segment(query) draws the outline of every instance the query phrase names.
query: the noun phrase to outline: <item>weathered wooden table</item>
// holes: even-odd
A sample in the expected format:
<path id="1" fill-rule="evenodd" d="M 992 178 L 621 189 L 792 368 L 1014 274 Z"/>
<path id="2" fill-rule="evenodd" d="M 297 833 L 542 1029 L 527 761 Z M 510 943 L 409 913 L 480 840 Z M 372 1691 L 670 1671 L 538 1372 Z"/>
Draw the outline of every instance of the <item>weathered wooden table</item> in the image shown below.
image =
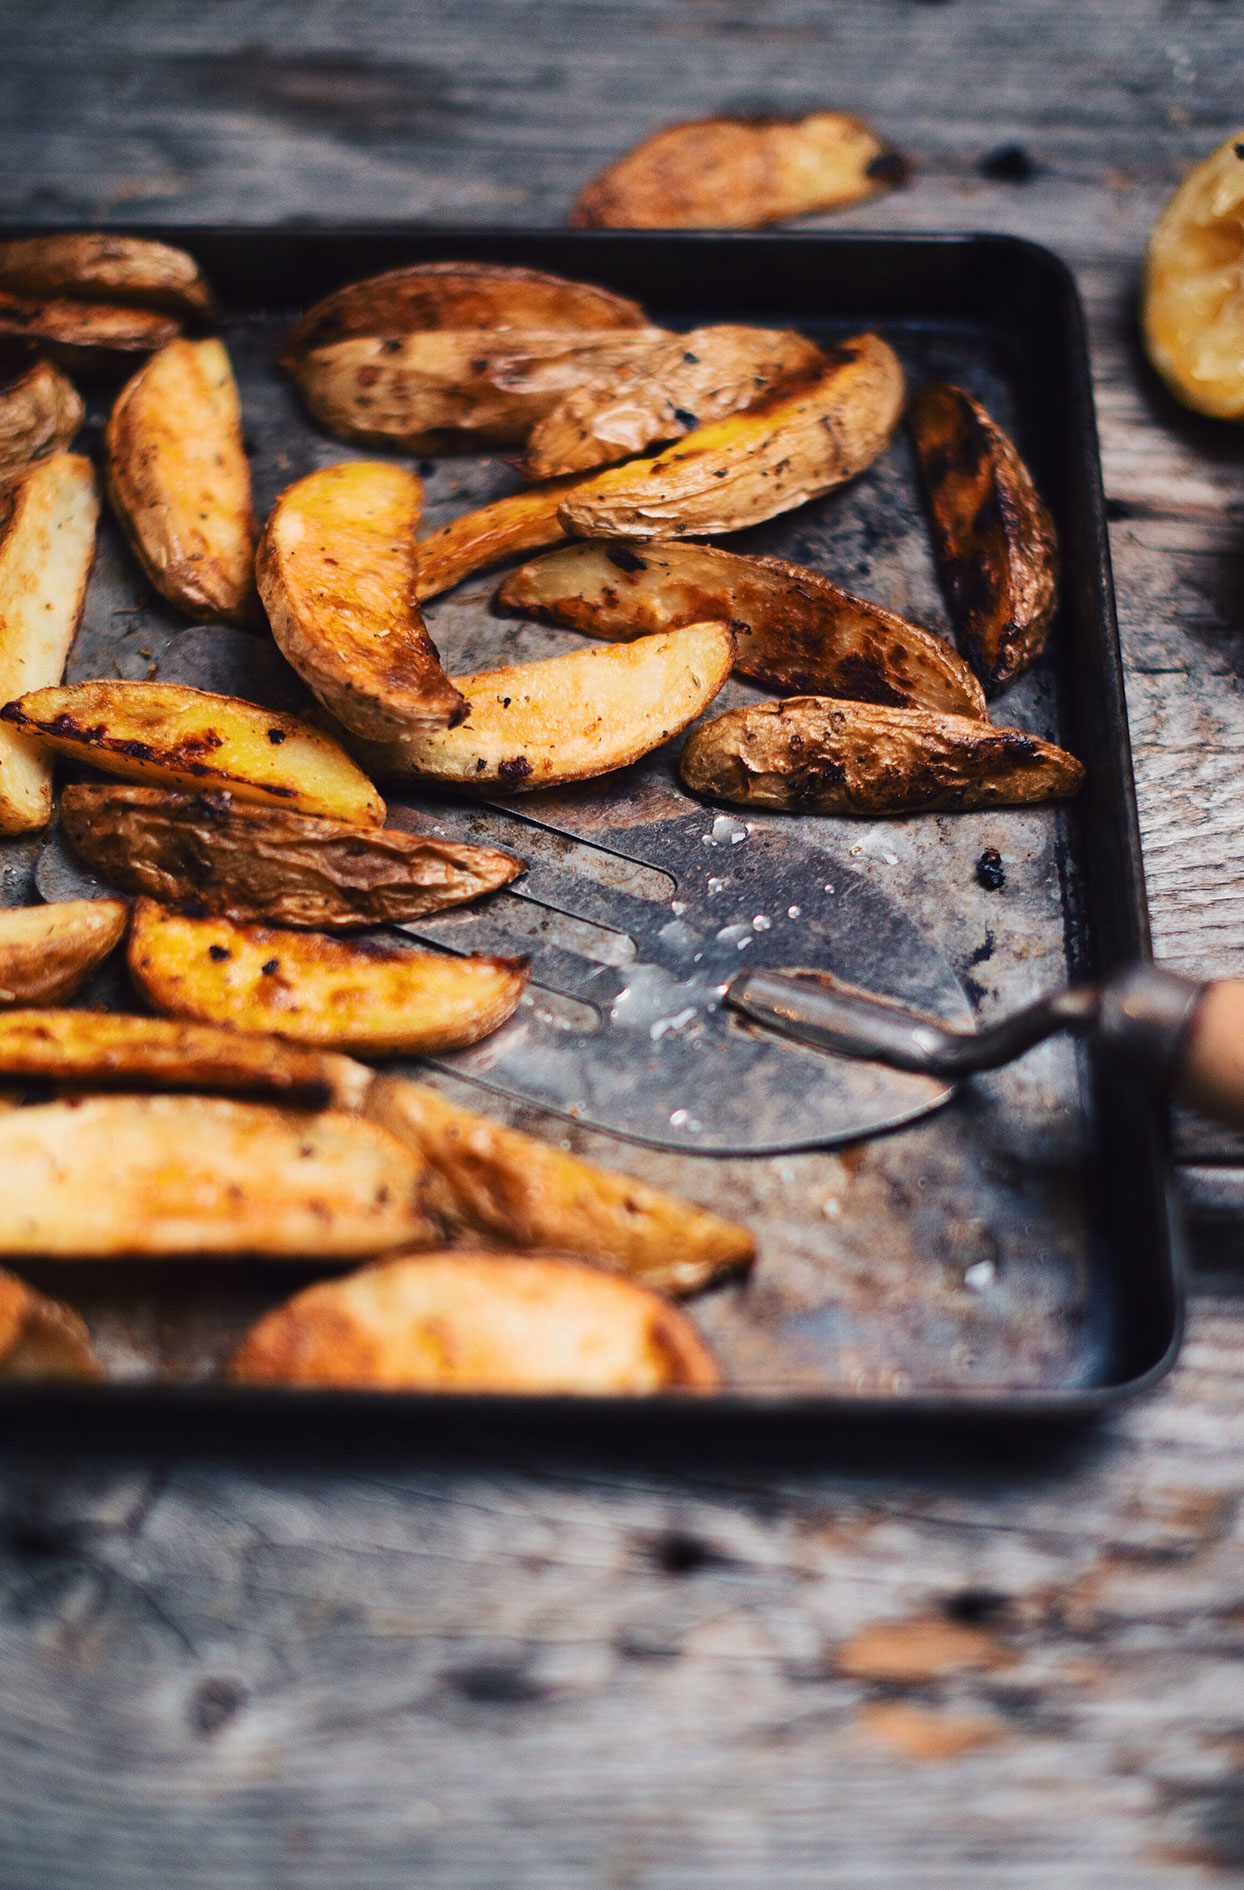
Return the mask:
<path id="1" fill-rule="evenodd" d="M 1187 1123 L 1179 1131 L 1195 1268 L 1183 1361 L 1159 1393 L 1055 1459 L 1022 1465 L 928 1446 L 834 1464 L 610 1464 L 602 1454 L 504 1437 L 361 1439 L 331 1455 L 234 1437 L 208 1455 L 171 1436 L 5 1438 L 0 1473 L 0 1880 L 8 1890 L 448 1886 L 968 1886 L 1115 1890 L 1244 1880 L 1244 1306 L 1244 1145 Z M 295 11 L 230 0 L 194 10 L 162 0 L 5 8 L 0 214 L 53 221 L 371 218 L 557 225 L 585 176 L 646 129 L 721 107 L 780 110 L 828 101 L 869 115 L 918 162 L 914 186 L 849 217 L 855 228 L 1013 230 L 1053 246 L 1075 266 L 1090 315 L 1157 950 L 1190 972 L 1244 972 L 1244 435 L 1182 414 L 1141 369 L 1133 332 L 1133 285 L 1147 230 L 1181 170 L 1238 127 L 1244 33 L 1226 0 L 871 0 L 421 0 L 317 0 Z"/>

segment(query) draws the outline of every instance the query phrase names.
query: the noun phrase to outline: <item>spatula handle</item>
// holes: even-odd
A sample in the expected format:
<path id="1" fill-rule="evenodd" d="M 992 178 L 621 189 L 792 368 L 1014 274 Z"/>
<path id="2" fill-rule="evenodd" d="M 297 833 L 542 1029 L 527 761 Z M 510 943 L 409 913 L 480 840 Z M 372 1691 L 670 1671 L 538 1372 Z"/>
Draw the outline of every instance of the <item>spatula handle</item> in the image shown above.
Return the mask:
<path id="1" fill-rule="evenodd" d="M 1175 1086 L 1177 1098 L 1201 1114 L 1234 1128 L 1244 1128 L 1244 980 L 1223 980 L 1207 984 L 1191 1019 Z"/>

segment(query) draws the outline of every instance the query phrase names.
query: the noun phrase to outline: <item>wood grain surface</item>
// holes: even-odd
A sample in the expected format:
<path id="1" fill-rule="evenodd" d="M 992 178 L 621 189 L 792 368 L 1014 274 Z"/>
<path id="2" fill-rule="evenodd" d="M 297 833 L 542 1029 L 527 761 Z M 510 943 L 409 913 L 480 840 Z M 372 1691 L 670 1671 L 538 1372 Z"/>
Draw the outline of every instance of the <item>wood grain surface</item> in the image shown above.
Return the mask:
<path id="1" fill-rule="evenodd" d="M 503 1890 L 956 1886 L 956 1890 L 1142 1890 L 1244 1881 L 1244 1141 L 1180 1121 L 1193 1271 L 1188 1344 L 1166 1385 L 1099 1431 L 1033 1461 L 1010 1438 L 812 1439 L 802 1462 L 614 1461 L 604 1444 L 462 1431 L 342 1439 L 330 1458 L 287 1437 L 8 1435 L 0 1465 L 0 1881 L 7 1890 L 339 1890 L 421 1885 Z M 0 92 L 0 215 L 39 222 L 348 219 L 557 226 L 588 175 L 650 128 L 707 111 L 831 105 L 867 115 L 917 163 L 913 185 L 850 213 L 851 228 L 1012 230 L 1053 246 L 1075 266 L 1089 314 L 1156 944 L 1182 970 L 1244 973 L 1244 433 L 1182 414 L 1138 360 L 1131 309 L 1147 228 L 1183 169 L 1239 126 L 1244 39 L 1229 0 L 471 0 L 310 0 L 300 8 L 50 0 L 7 10 Z"/>

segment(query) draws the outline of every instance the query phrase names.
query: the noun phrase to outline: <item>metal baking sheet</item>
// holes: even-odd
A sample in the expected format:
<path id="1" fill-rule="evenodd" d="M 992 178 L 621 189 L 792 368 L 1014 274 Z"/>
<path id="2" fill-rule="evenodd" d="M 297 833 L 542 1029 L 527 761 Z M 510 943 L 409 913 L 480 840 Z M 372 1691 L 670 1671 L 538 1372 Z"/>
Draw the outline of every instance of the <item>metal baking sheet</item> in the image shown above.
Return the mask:
<path id="1" fill-rule="evenodd" d="M 677 328 L 725 318 L 797 327 L 820 340 L 875 326 L 898 348 L 911 381 L 940 376 L 966 384 L 1017 438 L 1058 518 L 1064 554 L 1063 602 L 1046 657 L 992 706 L 992 716 L 1068 745 L 1089 767 L 1086 791 L 1073 805 L 877 821 L 733 816 L 714 878 L 723 929 L 756 917 L 740 859 L 780 831 L 826 859 L 825 887 L 848 872 L 892 901 L 945 959 L 983 1022 L 1073 978 L 1149 950 L 1087 362 L 1075 289 L 1052 256 L 1011 239 L 747 235 L 163 231 L 200 257 L 224 294 L 260 516 L 294 477 L 355 454 L 308 423 L 275 363 L 287 317 L 330 286 L 400 262 L 471 256 L 550 268 L 638 295 L 655 319 Z M 709 1407 L 828 1414 L 841 1408 L 1086 1412 L 1161 1373 L 1179 1343 L 1180 1291 L 1162 1122 L 1152 1103 L 1097 1079 L 1074 1044 L 1052 1039 L 1013 1067 L 968 1083 L 947 1106 L 906 1128 L 837 1148 L 742 1156 L 643 1148 L 477 1086 L 470 1057 L 422 1073 L 463 1102 L 746 1221 L 760 1244 L 753 1274 L 689 1303 L 720 1356 L 731 1389 Z M 22 1271 L 84 1312 L 115 1382 L 159 1399 L 173 1385 L 209 1392 L 226 1351 L 256 1314 L 325 1269 L 225 1262 L 23 1266 Z M 908 439 L 902 431 L 880 461 L 847 489 L 727 542 L 803 562 L 931 628 L 948 631 Z M 152 594 L 113 524 L 107 520 L 68 677 L 178 675 L 265 699 L 300 687 L 265 640 L 188 625 Z M 589 917 L 594 877 L 627 898 L 659 903 L 669 895 L 632 843 L 651 812 L 706 811 L 676 784 L 676 742 L 635 770 L 489 811 L 492 835 L 579 882 L 570 910 Z M 554 654 L 581 643 L 573 634 L 492 616 L 493 572 L 428 606 L 429 627 L 451 671 Z M 426 531 L 519 484 L 502 456 L 409 460 L 426 482 Z M 630 941 L 599 900 L 600 935 L 542 917 L 542 938 L 624 968 Z M 39 840 L 3 845 L 3 899 L 33 897 Z M 479 808 L 389 796 L 396 820 L 428 819 L 465 834 Z M 116 967 L 93 995 L 132 1004 Z M 733 679 L 711 713 L 760 693 Z M 977 868 L 987 848 L 1000 855 L 1005 881 Z M 444 937 L 479 920 L 446 915 Z M 94 399 L 93 430 L 106 412 L 106 389 Z M 787 927 L 786 963 L 801 927 Z"/>

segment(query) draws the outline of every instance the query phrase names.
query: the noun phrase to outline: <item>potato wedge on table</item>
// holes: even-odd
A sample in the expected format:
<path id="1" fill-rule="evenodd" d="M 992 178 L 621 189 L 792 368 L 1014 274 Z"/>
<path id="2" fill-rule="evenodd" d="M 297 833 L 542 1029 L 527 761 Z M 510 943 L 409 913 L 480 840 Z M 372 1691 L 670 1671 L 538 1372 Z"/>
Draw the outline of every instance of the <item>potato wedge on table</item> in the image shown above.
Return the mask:
<path id="1" fill-rule="evenodd" d="M 418 1153 L 443 1176 L 462 1227 L 515 1248 L 583 1252 L 673 1295 L 696 1291 L 752 1262 L 756 1244 L 747 1230 L 704 1209 L 665 1194 L 626 1174 L 606 1170 L 531 1136 L 457 1106 L 429 1087 L 381 1074 L 367 1093 L 365 1113 Z"/>
<path id="2" fill-rule="evenodd" d="M 511 882 L 522 870 L 522 861 L 507 852 L 399 829 L 368 829 L 242 801 L 227 792 L 187 793 L 123 785 L 72 783 L 63 788 L 59 807 L 62 828 L 80 858 L 126 893 L 145 895 L 167 905 L 235 920 L 329 931 L 402 923 L 464 903 Z"/>
<path id="3" fill-rule="evenodd" d="M 528 979 L 525 959 L 448 955 L 371 941 L 349 942 L 313 934 L 177 914 L 145 899 L 134 906 L 128 962 L 136 987 L 158 1012 L 258 1032 L 270 1032 L 297 1042 L 379 1055 L 435 1054 L 471 1045 L 500 1027 L 515 1011 Z"/>
<path id="4" fill-rule="evenodd" d="M 86 457 L 56 452 L 0 488 L 0 699 L 7 700 L 30 690 L 58 683 L 81 617 L 96 544 L 99 498 L 94 471 Z M 34 831 L 46 825 L 52 812 L 52 766 L 42 746 L 11 726 L 0 726 L 0 833 Z"/>
<path id="5" fill-rule="evenodd" d="M 367 778 L 329 736 L 292 716 L 265 710 L 251 703 L 176 684 L 117 681 L 98 681 L 30 691 L 0 707 L 0 720 L 49 748 L 123 778 L 178 788 L 226 787 L 240 800 L 262 803 L 367 827 L 383 825 L 385 806 Z"/>
<path id="6" fill-rule="evenodd" d="M 823 110 L 800 117 L 715 118 L 670 126 L 654 134 L 598 175 L 577 197 L 570 220 L 577 227 L 672 228 L 745 228 L 854 203 L 906 181 L 909 167 L 863 120 Z"/>
<path id="7" fill-rule="evenodd" d="M 935 548 L 947 602 L 959 642 L 990 695 L 998 692 L 1036 660 L 1044 648 L 1057 603 L 1058 549 L 1054 523 L 1014 445 L 972 396 L 950 383 L 922 387 L 913 402 L 910 417 L 933 522 Z"/>
<path id="8" fill-rule="evenodd" d="M 605 362 L 560 399 L 531 429 L 523 469 L 528 478 L 545 479 L 611 464 L 746 408 L 785 382 L 816 369 L 823 359 L 820 349 L 796 332 L 722 324 L 673 335 L 660 334 L 628 361 Z"/>
<path id="9" fill-rule="evenodd" d="M 0 1116 L 0 1254 L 78 1258 L 248 1254 L 295 1258 L 368 1258 L 404 1245 L 438 1242 L 441 1229 L 429 1201 L 440 1197 L 441 1183 L 412 1152 L 360 1115 L 333 1110 L 315 1113 L 217 1097 L 124 1095 L 83 1098 L 12 1110 Z"/>
<path id="10" fill-rule="evenodd" d="M 278 648 L 319 699 L 349 730 L 376 739 L 455 725 L 466 714 L 465 702 L 446 676 L 423 621 L 415 593 L 416 563 L 415 531 L 422 504 L 422 484 L 414 474 L 387 463 L 350 462 L 317 470 L 286 489 L 277 500 L 260 542 L 256 564 L 258 587 Z"/>
<path id="11" fill-rule="evenodd" d="M 730 533 L 773 517 L 834 489 L 866 469 L 886 446 L 902 410 L 903 371 L 892 349 L 875 334 L 862 334 L 827 351 L 823 369 L 779 388 L 747 410 L 693 431 L 656 457 L 602 471 L 565 496 L 557 514 L 567 534 L 578 537 L 680 537 Z"/>
<path id="12" fill-rule="evenodd" d="M 246 624 L 256 619 L 254 584 L 255 523 L 252 515 L 250 473 L 242 441 L 240 401 L 227 351 L 218 340 L 178 340 L 161 349 L 125 386 L 115 402 L 105 432 L 107 487 L 110 501 L 149 580 L 166 600 L 192 617 Z"/>
<path id="13" fill-rule="evenodd" d="M 478 791 L 527 791 L 597 776 L 631 764 L 682 730 L 708 706 L 729 676 L 735 646 L 727 624 L 704 623 L 623 645 L 583 650 L 540 662 L 497 669 L 455 679 L 470 707 L 469 719 L 457 728 L 401 743 L 365 746 L 366 759 L 379 772 L 442 781 Z"/>
<path id="14" fill-rule="evenodd" d="M 1145 353 L 1176 399 L 1195 411 L 1224 420 L 1244 421 L 1244 308 L 1237 288 L 1241 222 L 1244 218 L 1244 163 L 1240 155 L 1244 132 L 1237 131 L 1189 172 L 1164 209 L 1151 234 L 1145 260 L 1140 313 Z"/>
<path id="15" fill-rule="evenodd" d="M 0 290 L 0 338 L 22 339 L 39 345 L 71 373 L 92 374 L 136 354 L 148 354 L 169 344 L 180 333 L 177 319 L 157 311 L 65 297 L 27 297 Z"/>
<path id="16" fill-rule="evenodd" d="M 37 1292 L 8 1271 L 0 1271 L 0 1380 L 61 1379 L 96 1381 L 104 1376 L 85 1323 L 66 1304 Z"/>
<path id="17" fill-rule="evenodd" d="M 511 573 L 497 590 L 497 608 L 620 641 L 712 618 L 729 620 L 736 639 L 735 671 L 786 693 L 816 693 L 897 706 L 924 706 L 957 714 L 984 715 L 982 688 L 962 658 L 942 639 L 874 604 L 842 590 L 819 572 L 775 558 L 742 556 L 714 547 L 679 541 L 631 543 L 607 540 L 578 542 L 552 551 Z"/>
<path id="18" fill-rule="evenodd" d="M 85 406 L 73 384 L 48 360 L 37 360 L 0 390 L 0 478 L 5 478 L 29 463 L 67 448 L 81 428 Z"/>
<path id="19" fill-rule="evenodd" d="M 1069 797 L 1079 789 L 1085 773 L 1081 762 L 1052 744 L 1014 728 L 997 728 L 981 720 L 916 709 L 882 707 L 805 695 L 731 710 L 693 732 L 684 747 L 680 767 L 683 783 L 695 793 L 749 806 L 841 815 L 878 815 L 1024 804 Z"/>
<path id="20" fill-rule="evenodd" d="M 640 1395 L 672 1390 L 705 1391 L 717 1388 L 722 1378 L 707 1344 L 685 1313 L 650 1288 L 572 1256 L 465 1251 L 399 1257 L 311 1287 L 260 1319 L 231 1359 L 228 1375 L 234 1382 L 371 1389 L 544 1394 Z"/>
<path id="21" fill-rule="evenodd" d="M 57 233 L 11 240 L 0 245 L 0 289 L 34 297 L 65 296 L 165 312 L 186 319 L 211 319 L 215 313 L 214 298 L 202 271 L 188 252 L 155 240 L 99 231 Z"/>
<path id="22" fill-rule="evenodd" d="M 27 907 L 0 909 L 0 1005 L 54 1004 L 74 994 L 122 940 L 130 914 L 124 901 L 81 899 Z"/>
<path id="23" fill-rule="evenodd" d="M 584 482 L 576 474 L 506 496 L 459 517 L 417 543 L 416 593 L 421 602 L 436 596 L 477 571 L 527 551 L 558 543 L 568 535 L 560 520 L 559 509 L 564 498 Z"/>

